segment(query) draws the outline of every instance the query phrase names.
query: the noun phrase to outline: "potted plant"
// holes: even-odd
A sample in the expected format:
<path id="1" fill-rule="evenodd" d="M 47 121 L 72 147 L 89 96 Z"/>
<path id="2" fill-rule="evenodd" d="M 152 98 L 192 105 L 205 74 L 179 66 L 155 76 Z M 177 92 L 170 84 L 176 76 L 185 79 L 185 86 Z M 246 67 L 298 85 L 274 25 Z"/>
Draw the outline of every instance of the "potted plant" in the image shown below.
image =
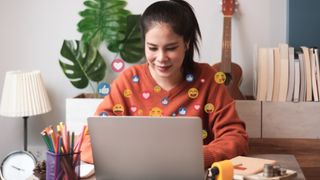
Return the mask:
<path id="1" fill-rule="evenodd" d="M 86 0 L 84 3 L 85 9 L 79 13 L 81 18 L 77 25 L 79 31 L 82 35 L 81 40 L 64 40 L 63 44 L 60 51 L 61 57 L 59 60 L 60 67 L 73 86 L 79 89 L 83 89 L 90 86 L 93 92 L 89 94 L 81 94 L 77 96 L 79 98 L 68 98 L 66 101 L 66 124 L 74 130 L 80 132 L 83 123 L 86 123 L 86 116 L 93 115 L 96 107 L 102 100 L 98 92 L 98 85 L 104 80 L 107 75 L 107 69 L 111 67 L 106 62 L 107 58 L 102 56 L 102 50 L 106 50 L 115 54 L 114 61 L 121 59 L 125 62 L 130 63 L 135 63 L 141 60 L 144 54 L 139 23 L 139 15 L 133 15 L 129 10 L 125 9 L 127 4 L 126 0 Z M 104 48 L 100 47 L 107 46 Z"/>
<path id="2" fill-rule="evenodd" d="M 81 40 L 64 40 L 60 53 L 62 57 L 59 61 L 61 67 L 64 73 L 69 79 L 72 85 L 77 88 L 82 89 L 91 86 L 94 97 L 98 97 L 97 86 L 105 77 L 108 66 L 105 62 L 105 59 L 101 56 L 101 52 L 99 52 L 100 46 L 106 46 L 106 49 L 115 54 L 115 59 L 120 58 L 129 63 L 135 63 L 141 60 L 144 54 L 139 24 L 139 15 L 134 15 L 124 7 L 128 4 L 125 0 L 88 0 L 84 2 L 86 8 L 79 13 L 82 18 L 78 23 L 78 30 L 82 35 Z"/>

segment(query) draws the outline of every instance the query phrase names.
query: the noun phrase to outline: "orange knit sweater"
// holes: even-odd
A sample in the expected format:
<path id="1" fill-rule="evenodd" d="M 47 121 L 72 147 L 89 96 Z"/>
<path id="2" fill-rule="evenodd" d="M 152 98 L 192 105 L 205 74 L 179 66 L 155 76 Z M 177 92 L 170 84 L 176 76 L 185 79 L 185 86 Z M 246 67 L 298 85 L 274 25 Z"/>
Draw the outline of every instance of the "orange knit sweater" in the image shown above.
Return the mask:
<path id="1" fill-rule="evenodd" d="M 97 107 L 96 115 L 109 115 L 170 116 L 198 116 L 202 118 L 203 132 L 202 131 L 205 168 L 209 167 L 214 162 L 234 157 L 238 155 L 245 155 L 248 151 L 248 137 L 245 128 L 244 122 L 239 119 L 235 107 L 235 103 L 228 93 L 224 85 L 216 82 L 214 78 L 216 73 L 214 69 L 207 64 L 199 63 L 195 63 L 195 73 L 187 74 L 186 78 L 179 84 L 171 90 L 167 91 L 161 88 L 154 80 L 150 74 L 147 64 L 132 66 L 119 75 L 117 79 L 112 83 L 110 93 L 105 97 L 103 102 Z M 82 147 L 82 160 L 89 162 L 93 162 L 89 135 L 86 135 Z"/>

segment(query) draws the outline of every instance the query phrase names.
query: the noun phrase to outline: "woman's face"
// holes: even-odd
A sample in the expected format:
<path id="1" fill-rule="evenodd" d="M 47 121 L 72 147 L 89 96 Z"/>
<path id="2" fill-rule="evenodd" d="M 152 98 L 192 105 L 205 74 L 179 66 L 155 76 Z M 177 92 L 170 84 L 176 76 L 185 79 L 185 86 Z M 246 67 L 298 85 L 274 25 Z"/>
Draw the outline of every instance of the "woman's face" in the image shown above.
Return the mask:
<path id="1" fill-rule="evenodd" d="M 155 23 L 148 31 L 145 36 L 145 53 L 149 66 L 150 72 L 153 77 L 156 81 L 170 80 L 177 81 L 182 76 L 181 68 L 187 47 L 187 45 L 184 41 L 183 37 L 173 32 L 171 26 L 165 23 Z"/>

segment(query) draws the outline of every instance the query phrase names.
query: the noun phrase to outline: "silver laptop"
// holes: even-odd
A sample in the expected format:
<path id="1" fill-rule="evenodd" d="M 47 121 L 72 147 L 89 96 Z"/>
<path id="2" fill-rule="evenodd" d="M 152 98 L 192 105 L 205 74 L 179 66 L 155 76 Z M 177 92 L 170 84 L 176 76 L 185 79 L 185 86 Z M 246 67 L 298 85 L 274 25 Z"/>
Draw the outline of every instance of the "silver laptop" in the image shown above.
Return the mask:
<path id="1" fill-rule="evenodd" d="M 204 179 L 204 167 L 202 141 L 201 133 L 202 129 L 202 122 L 200 118 L 196 117 L 159 117 L 137 116 L 109 116 L 105 117 L 88 117 L 88 125 L 91 138 L 95 168 L 95 174 L 97 179 L 128 180 L 148 180 L 159 179 L 163 180 L 170 179 L 199 180 Z"/>

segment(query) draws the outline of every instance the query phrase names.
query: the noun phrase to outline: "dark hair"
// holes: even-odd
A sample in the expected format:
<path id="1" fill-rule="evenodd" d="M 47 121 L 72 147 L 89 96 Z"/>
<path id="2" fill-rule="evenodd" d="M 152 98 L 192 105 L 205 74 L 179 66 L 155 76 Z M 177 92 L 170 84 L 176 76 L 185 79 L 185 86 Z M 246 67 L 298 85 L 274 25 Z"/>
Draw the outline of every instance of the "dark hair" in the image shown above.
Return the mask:
<path id="1" fill-rule="evenodd" d="M 182 73 L 185 75 L 190 72 L 193 72 L 194 60 L 194 51 L 195 49 L 199 55 L 198 38 L 202 39 L 201 38 L 201 34 L 198 22 L 194 13 L 192 6 L 188 3 L 182 0 L 171 0 L 167 1 L 159 1 L 152 4 L 146 9 L 142 15 L 141 20 L 141 28 L 143 40 L 145 40 L 145 35 L 149 30 L 149 29 L 153 27 L 154 23 L 158 23 L 161 22 L 169 24 L 172 28 L 175 33 L 183 37 L 184 41 L 189 43 L 188 49 L 186 50 L 185 55 L 182 66 Z"/>

